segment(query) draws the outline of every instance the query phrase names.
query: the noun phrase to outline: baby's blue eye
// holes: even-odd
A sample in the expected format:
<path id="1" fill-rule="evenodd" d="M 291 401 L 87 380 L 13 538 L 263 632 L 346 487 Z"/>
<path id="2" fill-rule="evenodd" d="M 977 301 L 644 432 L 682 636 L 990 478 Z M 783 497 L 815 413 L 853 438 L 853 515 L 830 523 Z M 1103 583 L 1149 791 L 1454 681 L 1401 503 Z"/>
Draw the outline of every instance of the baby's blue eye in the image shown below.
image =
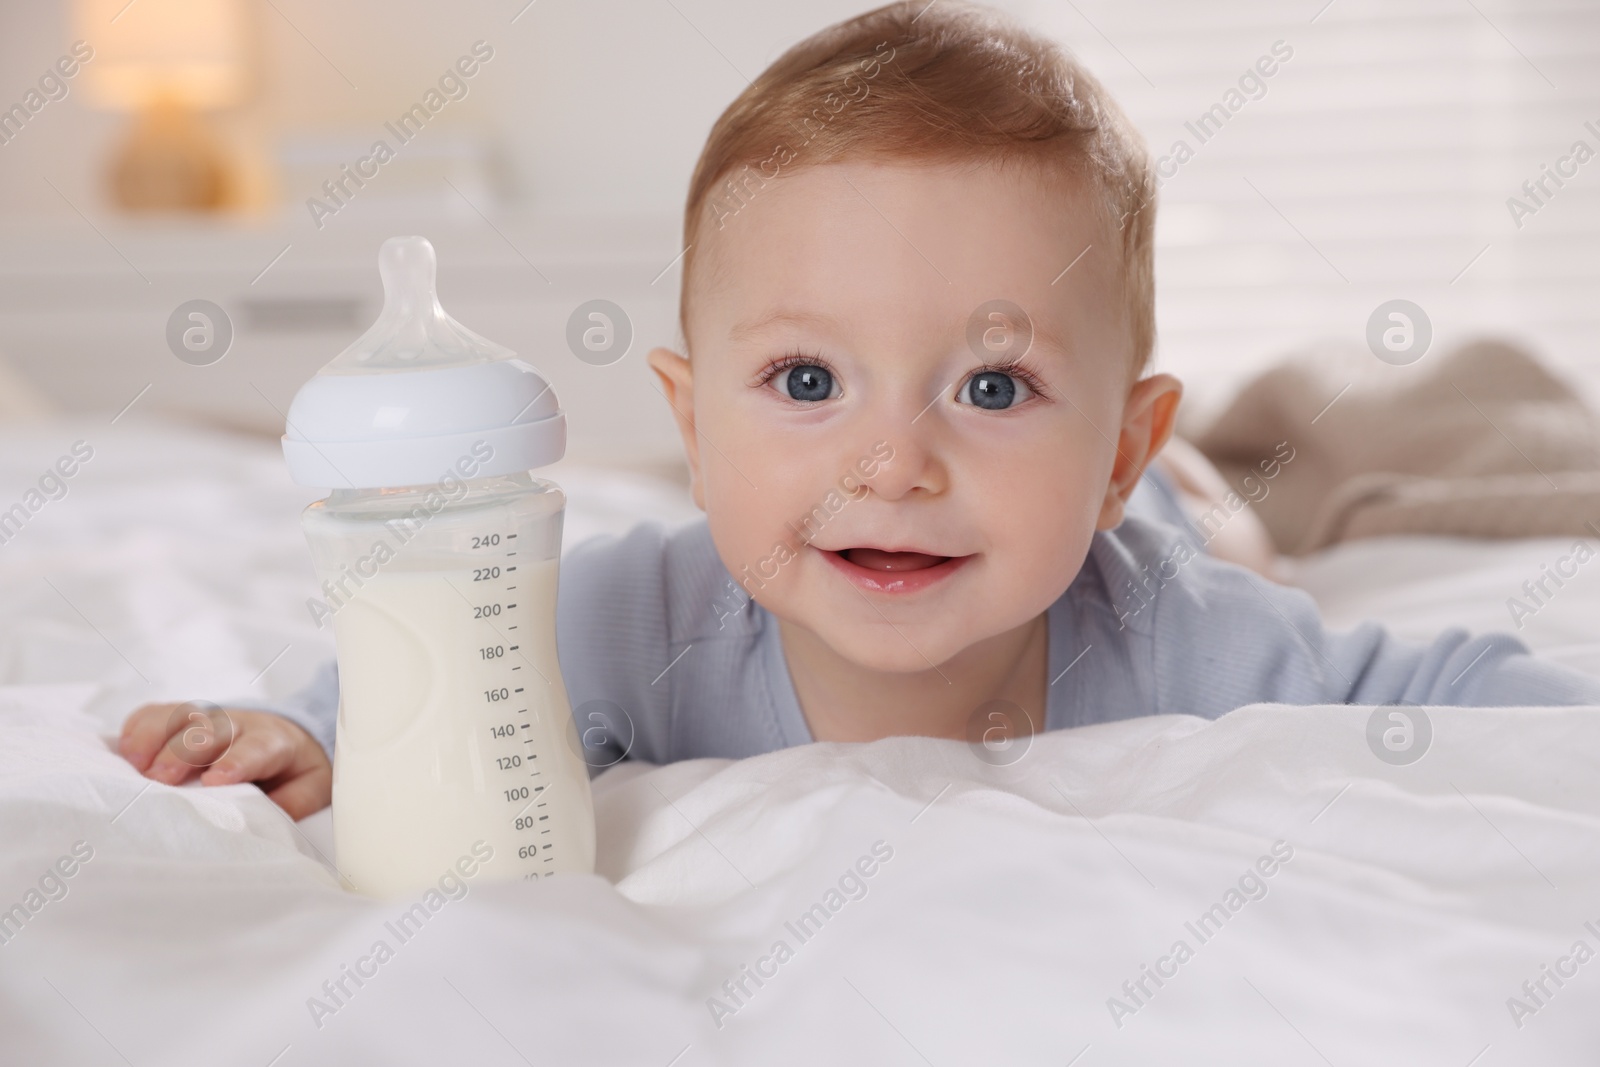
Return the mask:
<path id="1" fill-rule="evenodd" d="M 1003 410 L 1011 407 L 1032 395 L 1032 390 L 1021 379 L 1000 371 L 989 370 L 980 372 L 969 377 L 958 392 L 956 399 L 958 403 L 963 403 L 989 410 Z"/>
<path id="2" fill-rule="evenodd" d="M 813 402 L 829 399 L 837 395 L 833 375 L 824 367 L 812 364 L 797 364 L 784 369 L 779 376 L 788 396 L 796 401 Z"/>

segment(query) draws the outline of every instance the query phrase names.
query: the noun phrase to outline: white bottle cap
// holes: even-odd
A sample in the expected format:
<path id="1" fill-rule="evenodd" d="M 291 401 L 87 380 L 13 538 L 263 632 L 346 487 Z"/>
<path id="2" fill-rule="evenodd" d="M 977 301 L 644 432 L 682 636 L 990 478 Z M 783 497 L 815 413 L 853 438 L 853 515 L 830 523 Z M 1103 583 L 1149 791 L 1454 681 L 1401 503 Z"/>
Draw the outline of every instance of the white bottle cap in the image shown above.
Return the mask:
<path id="1" fill-rule="evenodd" d="M 565 453 L 566 421 L 548 381 L 512 352 L 466 329 L 444 312 L 436 295 L 436 257 L 431 243 L 419 236 L 388 238 L 380 250 L 380 270 L 385 292 L 384 307 L 373 326 L 301 387 L 291 404 L 282 444 L 291 475 L 298 484 L 328 488 L 385 488 L 437 483 L 447 472 L 459 477 L 486 477 L 521 472 L 553 463 Z"/>

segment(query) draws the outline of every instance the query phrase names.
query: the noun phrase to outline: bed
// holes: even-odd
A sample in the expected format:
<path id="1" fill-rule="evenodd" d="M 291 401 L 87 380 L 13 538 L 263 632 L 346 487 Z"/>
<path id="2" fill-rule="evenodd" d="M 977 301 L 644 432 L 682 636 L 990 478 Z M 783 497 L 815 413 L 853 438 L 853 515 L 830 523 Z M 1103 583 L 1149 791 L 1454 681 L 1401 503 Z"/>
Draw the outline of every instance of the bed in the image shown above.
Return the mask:
<path id="1" fill-rule="evenodd" d="M 168 788 L 144 780 L 106 747 L 125 714 L 143 700 L 283 696 L 332 648 L 304 607 L 315 586 L 296 515 L 316 495 L 289 483 L 273 442 L 126 417 L 118 421 L 46 420 L 0 428 L 0 509 L 11 506 L 80 441 L 93 453 L 0 546 L 0 1063 L 12 1064 L 644 1064 L 1149 1064 L 1594 1064 L 1600 1043 L 1600 709 L 1425 709 L 1432 740 L 1414 763 L 1385 762 L 1368 742 L 1374 708 L 1248 706 L 1215 721 L 1158 716 L 1041 736 L 1017 763 L 991 767 L 959 743 L 910 737 L 854 746 L 817 744 L 747 760 L 618 765 L 595 780 L 599 873 L 530 883 L 465 883 L 437 907 L 356 897 L 337 888 L 328 811 L 294 825 L 253 786 Z M 1373 617 L 1417 639 L 1450 625 L 1509 630 L 1562 662 L 1600 674 L 1600 561 L 1584 568 L 1533 614 L 1514 618 L 1505 603 L 1572 541 L 1385 537 L 1339 545 L 1296 562 L 1290 572 L 1338 626 Z M 648 516 L 674 522 L 694 516 L 681 488 L 639 475 L 570 466 L 556 475 L 570 494 L 567 544 Z"/>

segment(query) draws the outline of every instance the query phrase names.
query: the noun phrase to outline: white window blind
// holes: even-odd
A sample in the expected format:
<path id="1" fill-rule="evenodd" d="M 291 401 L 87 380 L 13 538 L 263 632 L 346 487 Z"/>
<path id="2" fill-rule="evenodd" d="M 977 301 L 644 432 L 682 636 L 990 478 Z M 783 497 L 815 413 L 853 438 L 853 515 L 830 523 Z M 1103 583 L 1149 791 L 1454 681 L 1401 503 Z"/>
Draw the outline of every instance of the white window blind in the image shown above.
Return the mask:
<path id="1" fill-rule="evenodd" d="M 1521 341 L 1600 395 L 1600 3 L 1577 0 L 1360 0 L 1200 3 L 1177 0 L 1041 0 L 1011 5 L 1023 18 L 1063 40 L 1110 87 L 1160 158 L 1183 140 L 1194 152 L 1181 166 L 1167 161 L 1157 231 L 1159 364 L 1185 378 L 1196 400 L 1218 399 L 1254 370 L 1300 344 L 1329 337 L 1362 345 L 1368 315 L 1386 299 L 1407 298 L 1422 306 L 1433 322 L 1434 350 L 1486 331 Z M 1239 82 L 1277 43 L 1273 76 Z M 1202 127 L 1196 121 L 1215 105 L 1237 104 Z M 1514 196 L 1532 209 L 1517 221 L 1506 204 Z M 1580 164 L 1572 149 L 1581 140 L 1595 156 Z"/>

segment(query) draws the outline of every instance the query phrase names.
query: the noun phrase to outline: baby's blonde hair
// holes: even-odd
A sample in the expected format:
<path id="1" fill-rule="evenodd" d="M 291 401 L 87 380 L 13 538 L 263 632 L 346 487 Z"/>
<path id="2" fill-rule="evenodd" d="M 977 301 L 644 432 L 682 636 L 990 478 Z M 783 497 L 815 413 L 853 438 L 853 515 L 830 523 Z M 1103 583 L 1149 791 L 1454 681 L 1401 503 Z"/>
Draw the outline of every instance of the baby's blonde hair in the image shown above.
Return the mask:
<path id="1" fill-rule="evenodd" d="M 721 228 L 770 181 L 797 168 L 849 159 L 975 163 L 1030 164 L 1045 176 L 1088 181 L 1092 201 L 1117 239 L 1118 270 L 1132 343 L 1135 375 L 1147 367 L 1154 345 L 1153 231 L 1156 183 L 1144 141 L 1100 83 L 1053 43 L 980 6 L 917 0 L 882 7 L 823 30 L 789 49 L 732 102 L 713 126 L 691 178 L 684 221 L 684 275 L 679 320 L 687 341 L 694 254 L 707 224 Z M 1080 249 L 1064 249 L 1064 264 Z"/>

